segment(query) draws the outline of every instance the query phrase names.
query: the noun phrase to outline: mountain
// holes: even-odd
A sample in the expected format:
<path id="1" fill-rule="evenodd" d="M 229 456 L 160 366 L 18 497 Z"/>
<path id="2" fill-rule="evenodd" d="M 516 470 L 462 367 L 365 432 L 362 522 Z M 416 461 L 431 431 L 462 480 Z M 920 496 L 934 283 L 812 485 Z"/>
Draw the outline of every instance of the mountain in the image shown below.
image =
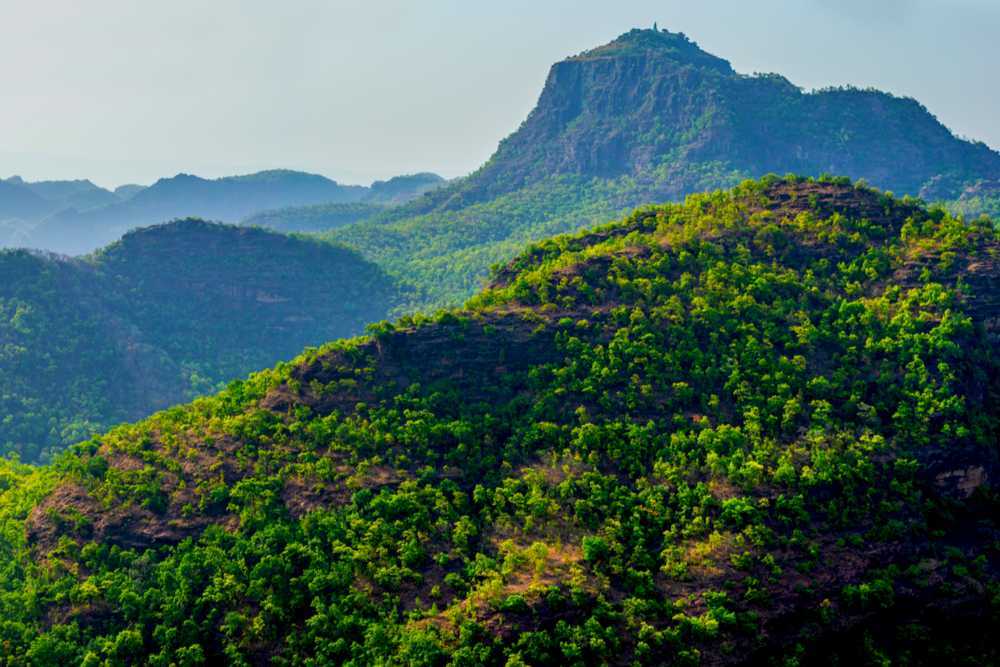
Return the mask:
<path id="1" fill-rule="evenodd" d="M 47 181 L 27 182 L 17 176 L 8 178 L 6 182 L 21 185 L 35 193 L 47 201 L 51 203 L 50 209 L 55 210 L 71 207 L 81 210 L 102 206 L 118 202 L 120 198 L 117 194 L 100 187 L 88 180 L 54 181 Z"/>
<path id="2" fill-rule="evenodd" d="M 50 208 L 45 199 L 29 189 L 22 182 L 6 180 L 0 180 L 0 220 L 21 219 L 41 215 Z"/>
<path id="3" fill-rule="evenodd" d="M 75 260 L 26 251 L 0 251 L 0 415 L 0 453 L 17 452 L 25 462 L 48 458 L 51 453 L 121 421 L 139 419 L 159 409 L 217 390 L 226 382 L 299 353 L 304 347 L 359 333 L 366 323 L 385 317 L 401 296 L 396 286 L 380 270 L 351 251 L 316 241 L 292 238 L 257 229 L 241 228 L 192 220 L 183 220 L 131 232 L 87 260 Z"/>
<path id="4" fill-rule="evenodd" d="M 778 74 L 747 76 L 734 71 L 727 61 L 705 52 L 681 33 L 636 29 L 607 44 L 554 64 L 535 108 L 513 134 L 503 140 L 489 161 L 469 177 L 455 181 L 396 211 L 337 230 L 333 235 L 396 274 L 433 286 L 432 304 L 459 302 L 479 288 L 491 264 L 508 260 L 524 243 L 589 225 L 640 204 L 682 199 L 688 193 L 730 186 L 743 179 L 771 173 L 836 174 L 867 181 L 885 189 L 935 200 L 955 199 L 974 181 L 1000 179 L 1000 155 L 983 144 L 959 140 L 918 102 L 876 91 L 842 88 L 805 92 Z"/>
<path id="5" fill-rule="evenodd" d="M 15 218 L 24 223 L 35 222 L 53 213 L 69 208 L 84 210 L 112 204 L 122 200 L 117 194 L 102 188 L 87 180 L 53 181 L 26 181 L 17 175 L 0 181 L 0 218 Z"/>
<path id="6" fill-rule="evenodd" d="M 1000 178 L 1000 154 L 983 145 L 958 139 L 917 101 L 876 91 L 841 88 L 804 92 L 780 75 L 747 76 L 736 73 L 726 61 L 706 53 L 682 34 L 635 29 L 609 44 L 556 64 L 551 70 L 538 104 L 520 129 L 503 142 L 495 155 L 465 187 L 471 191 L 491 194 L 561 173 L 649 179 L 664 197 L 679 197 L 699 187 L 705 169 L 717 164 L 723 173 L 830 173 L 868 180 L 880 187 L 901 193 L 936 198 L 957 197 L 963 184 L 983 177 Z"/>
<path id="7" fill-rule="evenodd" d="M 264 227 L 284 232 L 322 232 L 371 218 L 384 211 L 386 207 L 406 203 L 444 185 L 446 181 L 436 174 L 422 173 L 395 177 L 386 181 L 376 181 L 368 188 L 361 201 L 348 203 L 330 203 L 299 207 L 291 207 L 260 212 L 245 218 L 241 224 Z"/>
<path id="8" fill-rule="evenodd" d="M 380 323 L 364 338 L 330 343 L 206 398 L 93 438 L 47 469 L 5 465 L 0 473 L 0 647 L 9 662 L 43 664 L 109 663 L 506 665 L 545 664 L 993 664 L 997 663 L 998 449 L 1000 240 L 991 221 L 968 223 L 850 182 L 773 177 L 668 205 L 644 207 L 617 223 L 535 244 L 495 272 L 491 284 L 462 309 Z"/>
<path id="9" fill-rule="evenodd" d="M 947 202 L 948 208 L 954 212 L 971 218 L 984 214 L 994 219 L 1000 219 L 1000 180 L 980 180 L 966 187 L 957 199 Z"/>
<path id="10" fill-rule="evenodd" d="M 119 201 L 118 195 L 94 185 L 90 180 L 28 182 L 17 175 L 0 181 L 0 247 L 14 247 L 28 244 L 39 221 L 52 214 L 69 208 L 86 209 L 107 205 Z"/>

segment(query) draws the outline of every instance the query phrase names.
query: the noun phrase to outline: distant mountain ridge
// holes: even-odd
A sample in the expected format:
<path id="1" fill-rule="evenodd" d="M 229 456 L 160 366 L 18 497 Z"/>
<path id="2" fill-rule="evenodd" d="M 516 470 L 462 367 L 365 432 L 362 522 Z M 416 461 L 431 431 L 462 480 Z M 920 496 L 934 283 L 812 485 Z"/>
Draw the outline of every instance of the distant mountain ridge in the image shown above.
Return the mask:
<path id="1" fill-rule="evenodd" d="M 33 247 L 70 255 L 85 254 L 115 240 L 131 229 L 191 216 L 234 223 L 259 212 L 295 206 L 324 205 L 368 201 L 391 205 L 407 200 L 445 182 L 440 176 L 425 173 L 379 181 L 370 186 L 344 185 L 322 176 L 289 170 L 270 170 L 247 175 L 208 179 L 184 173 L 161 179 L 149 187 L 127 185 L 110 192 L 87 181 L 73 181 L 28 183 L 16 177 L 0 185 L 0 220 L 17 219 L 19 224 L 5 236 L 0 236 L 0 245 Z"/>
<path id="2" fill-rule="evenodd" d="M 249 175 L 209 179 L 187 174 L 161 179 L 124 201 L 104 207 L 85 211 L 65 210 L 41 222 L 30 235 L 31 245 L 71 255 L 84 254 L 113 241 L 131 229 L 183 217 L 194 216 L 225 222 L 235 222 L 256 211 L 285 206 L 347 201 L 355 201 L 363 196 L 365 189 L 359 186 L 344 186 L 322 176 L 286 170 L 272 170 Z"/>

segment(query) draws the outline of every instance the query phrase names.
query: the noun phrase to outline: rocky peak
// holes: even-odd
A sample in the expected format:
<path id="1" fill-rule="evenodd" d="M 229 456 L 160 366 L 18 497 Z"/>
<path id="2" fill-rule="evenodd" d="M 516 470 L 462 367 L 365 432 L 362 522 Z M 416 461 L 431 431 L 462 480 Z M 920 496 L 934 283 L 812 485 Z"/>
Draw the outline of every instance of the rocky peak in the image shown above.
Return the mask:
<path id="1" fill-rule="evenodd" d="M 713 69 L 724 74 L 731 74 L 735 73 L 728 61 L 708 53 L 702 49 L 682 32 L 674 33 L 667 30 L 651 29 L 634 29 L 605 44 L 568 59 L 569 62 L 580 62 L 627 57 L 648 57 L 669 59 L 681 64 L 686 64 Z"/>
<path id="2" fill-rule="evenodd" d="M 457 186 L 463 195 L 456 199 L 445 189 L 435 201 L 468 203 L 497 196 L 557 175 L 635 179 L 633 203 L 661 201 L 771 173 L 834 174 L 867 181 L 893 192 L 942 199 L 957 197 L 966 185 L 981 179 L 1000 179 L 1000 155 L 985 146 L 958 139 L 918 102 L 885 93 L 848 87 L 806 93 L 779 74 L 749 76 L 736 73 L 728 61 L 706 52 L 681 33 L 637 28 L 608 43 L 553 64 L 535 109 L 516 132 L 504 139 L 487 165 Z"/>

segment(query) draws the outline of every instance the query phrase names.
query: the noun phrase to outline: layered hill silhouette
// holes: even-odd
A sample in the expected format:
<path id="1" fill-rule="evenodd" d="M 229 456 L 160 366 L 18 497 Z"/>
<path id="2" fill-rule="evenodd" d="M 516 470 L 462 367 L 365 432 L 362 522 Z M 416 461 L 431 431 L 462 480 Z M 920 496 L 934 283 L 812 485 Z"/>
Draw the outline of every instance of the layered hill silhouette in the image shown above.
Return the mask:
<path id="1" fill-rule="evenodd" d="M 404 202 L 438 186 L 444 180 L 433 174 L 419 174 L 375 182 L 372 186 L 343 185 L 322 176 L 287 170 L 273 170 L 242 176 L 207 179 L 187 174 L 161 179 L 149 187 L 124 186 L 113 193 L 99 188 L 88 181 L 74 181 L 29 183 L 15 177 L 0 184 L 0 221 L 7 219 L 0 245 L 35 248 L 70 255 L 86 254 L 116 240 L 129 230 L 180 218 L 192 217 L 235 223 L 260 212 L 281 208 L 361 202 L 384 205 Z"/>
<path id="2" fill-rule="evenodd" d="M 100 187 L 88 180 L 52 181 L 39 181 L 33 182 L 27 181 L 17 176 L 6 179 L 7 183 L 20 186 L 36 194 L 49 203 L 49 210 L 56 211 L 70 207 L 81 210 L 114 204 L 126 199 L 135 193 L 127 190 L 113 192 Z"/>
<path id="3" fill-rule="evenodd" d="M 85 210 L 120 203 L 136 193 L 142 186 L 126 186 L 113 192 L 99 187 L 88 180 L 29 182 L 17 175 L 0 181 L 0 247 L 26 245 L 30 242 L 32 231 L 41 220 L 66 209 Z"/>
<path id="4" fill-rule="evenodd" d="M 490 286 L 461 309 L 380 324 L 367 337 L 334 342 L 203 399 L 95 437 L 48 471 L 7 466 L 2 474 L 0 592 L 0 645 L 13 662 L 148 661 L 365 664 L 714 664 L 828 663 L 991 664 L 996 661 L 997 513 L 1000 278 L 1000 242 L 990 221 L 970 222 L 840 179 L 771 178 L 668 205 L 644 207 L 617 223 L 535 244 L 494 273 Z"/>
<path id="5" fill-rule="evenodd" d="M 735 71 L 727 61 L 705 52 L 681 33 L 635 29 L 608 44 L 554 64 L 536 106 L 518 130 L 501 142 L 494 156 L 476 172 L 406 206 L 335 232 L 334 237 L 349 244 L 396 274 L 432 285 L 432 303 L 456 303 L 480 287 L 490 265 L 513 257 L 524 243 L 591 225 L 637 205 L 680 199 L 689 193 L 730 186 L 748 177 L 787 173 L 817 176 L 826 173 L 863 179 L 883 189 L 933 200 L 954 200 L 975 183 L 1000 184 L 1000 154 L 984 145 L 957 138 L 917 101 L 872 90 L 841 88 L 806 92 L 777 74 L 748 76 Z M 990 202 L 976 201 L 962 209 L 974 215 L 989 209 Z"/>
<path id="6" fill-rule="evenodd" d="M 24 461 L 35 461 L 121 421 L 133 420 L 221 387 L 226 382 L 300 353 L 303 347 L 362 332 L 365 323 L 383 318 L 400 299 L 398 288 L 383 272 L 351 251 L 324 243 L 189 219 L 135 231 L 86 260 L 74 260 L 26 251 L 0 251 L 0 414 L 0 453 L 16 452 Z"/>

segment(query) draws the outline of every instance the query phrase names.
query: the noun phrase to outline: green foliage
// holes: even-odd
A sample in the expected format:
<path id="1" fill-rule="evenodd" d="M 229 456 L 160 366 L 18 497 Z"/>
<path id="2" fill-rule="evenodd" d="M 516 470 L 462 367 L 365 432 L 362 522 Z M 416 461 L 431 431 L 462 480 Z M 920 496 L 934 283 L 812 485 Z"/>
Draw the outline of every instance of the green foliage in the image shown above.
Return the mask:
<path id="1" fill-rule="evenodd" d="M 969 219 L 973 219 L 984 215 L 994 220 L 1000 219 L 1000 186 L 995 182 L 992 188 L 969 188 L 959 199 L 943 202 L 948 211 L 955 215 L 962 215 Z"/>
<path id="2" fill-rule="evenodd" d="M 413 299 L 397 311 L 405 312 L 457 304 L 480 289 L 487 278 L 490 267 L 509 261 L 529 242 L 594 225 L 639 204 L 663 198 L 654 194 L 657 185 L 639 184 L 628 178 L 611 180 L 568 175 L 550 178 L 484 202 L 475 202 L 463 207 L 423 211 L 417 206 L 397 208 L 370 219 L 332 231 L 323 237 L 357 249 L 364 255 L 413 287 Z M 739 174 L 714 173 L 704 175 L 706 182 L 715 186 L 739 182 Z"/>
<path id="3" fill-rule="evenodd" d="M 993 406 L 1000 366 L 975 307 L 986 295 L 963 278 L 998 243 L 991 224 L 969 223 L 839 181 L 768 178 L 673 205 L 643 208 L 619 223 L 533 245 L 463 310 L 378 324 L 367 337 L 329 344 L 207 397 L 83 443 L 46 470 L 4 464 L 7 565 L 0 589 L 0 645 L 8 661 L 196 663 L 349 664 L 688 664 L 739 657 L 793 661 L 855 648 L 865 656 L 904 657 L 920 636 L 907 619 L 912 601 L 963 600 L 995 630 L 996 558 L 996 498 L 987 487 L 966 500 L 943 493 L 933 461 L 989 461 L 1000 429 Z M 900 638 L 886 643 L 871 638 L 829 651 L 822 639 L 874 617 Z M 28 523 L 37 558 L 27 551 L 25 520 L 33 505 L 37 515 Z"/>
<path id="4" fill-rule="evenodd" d="M 141 418 L 158 409 L 221 389 L 226 382 L 299 353 L 304 347 L 360 332 L 368 321 L 383 318 L 398 301 L 398 287 L 376 267 L 347 250 L 309 239 L 295 239 L 256 229 L 242 229 L 190 220 L 134 232 L 88 260 L 70 260 L 21 251 L 0 251 L 0 455 L 17 454 L 24 461 L 46 461 L 53 452 L 122 421 Z"/>
<path id="5" fill-rule="evenodd" d="M 955 137 L 919 102 L 874 90 L 843 87 L 806 92 L 778 74 L 746 76 L 735 72 L 727 61 L 706 52 L 681 33 L 635 29 L 605 45 L 555 63 L 535 108 L 481 168 L 408 204 L 329 232 L 329 236 L 354 248 L 398 278 L 416 286 L 415 298 L 404 310 L 457 305 L 483 287 L 490 265 L 506 263 L 527 243 L 588 227 L 640 205 L 680 200 L 688 194 L 736 185 L 741 179 L 788 172 L 818 177 L 827 171 L 867 179 L 879 187 L 936 201 L 964 196 L 960 211 L 996 213 L 982 201 L 993 196 L 1000 173 L 1000 152 Z M 963 195 L 967 186 L 981 180 L 987 184 Z"/>

